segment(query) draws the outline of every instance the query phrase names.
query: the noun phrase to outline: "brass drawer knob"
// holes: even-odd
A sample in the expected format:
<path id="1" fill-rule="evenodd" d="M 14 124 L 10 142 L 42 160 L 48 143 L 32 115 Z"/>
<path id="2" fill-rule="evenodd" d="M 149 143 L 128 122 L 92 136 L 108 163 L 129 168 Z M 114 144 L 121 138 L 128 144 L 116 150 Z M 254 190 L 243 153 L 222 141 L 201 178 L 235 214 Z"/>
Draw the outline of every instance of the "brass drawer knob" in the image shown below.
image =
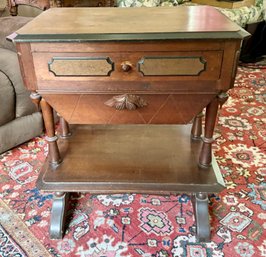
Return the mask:
<path id="1" fill-rule="evenodd" d="M 125 61 L 121 63 L 121 67 L 124 72 L 127 72 L 131 70 L 132 69 L 132 65 L 129 61 Z"/>

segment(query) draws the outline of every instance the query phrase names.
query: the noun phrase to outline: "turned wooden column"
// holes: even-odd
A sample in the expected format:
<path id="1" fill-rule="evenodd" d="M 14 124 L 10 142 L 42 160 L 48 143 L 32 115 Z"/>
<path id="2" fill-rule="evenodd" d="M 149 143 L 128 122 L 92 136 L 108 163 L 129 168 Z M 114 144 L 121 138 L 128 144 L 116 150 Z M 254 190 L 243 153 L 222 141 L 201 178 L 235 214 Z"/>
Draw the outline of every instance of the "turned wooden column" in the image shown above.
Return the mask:
<path id="1" fill-rule="evenodd" d="M 201 112 L 194 118 L 192 127 L 191 132 L 191 137 L 193 140 L 197 140 L 201 139 L 202 131 L 202 121 L 203 113 Z"/>
<path id="2" fill-rule="evenodd" d="M 17 16 L 18 14 L 18 9 L 17 5 L 13 6 L 10 6 L 10 7 L 9 11 L 11 16 Z"/>
<path id="3" fill-rule="evenodd" d="M 39 111 L 40 111 L 40 107 L 41 95 L 35 91 L 33 91 L 32 93 L 31 91 L 30 97 L 32 101 L 36 107 L 36 110 Z"/>
<path id="4" fill-rule="evenodd" d="M 219 104 L 221 108 L 228 98 L 228 94 L 226 92 L 222 92 L 216 97 L 215 97 L 207 107 L 206 110 L 205 132 L 205 134 L 203 138 L 202 137 L 203 143 L 202 148 L 200 154 L 199 161 L 199 165 L 203 167 L 208 167 L 211 165 L 212 159 L 212 152 L 213 134 L 214 131 L 216 120 Z M 196 124 L 195 127 L 195 134 L 199 133 L 200 129 L 198 129 L 198 124 Z M 193 122 L 195 122 L 200 123 L 197 120 Z M 193 128 L 192 126 L 192 130 L 193 132 Z"/>
<path id="5" fill-rule="evenodd" d="M 208 167 L 211 165 L 212 159 L 212 144 L 214 140 L 213 139 L 213 134 L 215 126 L 218 108 L 219 102 L 218 96 L 217 96 L 207 105 L 206 109 L 205 126 L 204 133 L 204 137 L 202 137 L 203 143 L 199 158 L 199 165 L 203 167 Z"/>
<path id="6" fill-rule="evenodd" d="M 60 137 L 65 138 L 69 138 L 67 137 L 71 136 L 71 133 L 69 129 L 69 125 L 67 121 L 62 117 L 60 115 Z"/>
<path id="7" fill-rule="evenodd" d="M 49 162 L 53 165 L 58 166 L 61 161 L 60 154 L 57 143 L 57 137 L 55 134 L 54 118 L 53 114 L 53 110 L 51 106 L 42 98 L 40 102 L 41 107 L 43 115 L 45 127 L 46 129 L 46 139 L 48 143 L 49 147 Z"/>
<path id="8" fill-rule="evenodd" d="M 55 0 L 56 6 L 57 7 L 63 7 L 63 0 Z"/>
<path id="9" fill-rule="evenodd" d="M 229 96 L 228 95 L 226 92 L 223 92 L 219 94 L 218 97 L 220 108 L 221 108 L 226 101 L 227 101 Z"/>

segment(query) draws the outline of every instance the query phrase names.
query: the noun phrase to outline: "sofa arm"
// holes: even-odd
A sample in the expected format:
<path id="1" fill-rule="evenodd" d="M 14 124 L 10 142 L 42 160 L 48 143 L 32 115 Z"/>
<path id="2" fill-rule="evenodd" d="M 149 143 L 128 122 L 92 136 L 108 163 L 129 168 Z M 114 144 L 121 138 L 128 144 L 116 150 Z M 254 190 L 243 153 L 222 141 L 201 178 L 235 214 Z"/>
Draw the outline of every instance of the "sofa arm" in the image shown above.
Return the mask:
<path id="1" fill-rule="evenodd" d="M 6 49 L 0 48 L 0 71 L 2 71 L 7 77 L 11 83 L 12 84 L 15 96 L 15 101 L 16 105 L 15 110 L 15 116 L 16 118 L 31 114 L 36 111 L 36 108 L 32 102 L 29 96 L 30 94 L 25 88 L 22 79 L 19 66 L 17 54 L 14 52 Z"/>
<path id="2" fill-rule="evenodd" d="M 41 113 L 37 112 L 30 115 L 29 115 L 16 119 L 15 119 L 7 124 L 0 126 L 0 154 L 8 150 L 33 138 L 34 137 L 39 136 L 43 131 L 43 126 L 42 117 Z"/>
<path id="3" fill-rule="evenodd" d="M 6 73 L 1 72 L 1 68 L 0 71 L 0 119 L 0 126 L 1 126 L 11 121 L 15 118 L 15 96 L 13 87 L 9 79 L 5 74 Z"/>
<path id="4" fill-rule="evenodd" d="M 14 51 L 16 51 L 14 43 L 6 40 L 6 37 L 13 33 L 30 21 L 33 19 L 28 17 L 24 17 L 16 16 L 18 17 L 13 17 L 7 16 L 9 17 L 0 17 L 1 30 L 0 31 L 0 47 L 8 49 Z"/>

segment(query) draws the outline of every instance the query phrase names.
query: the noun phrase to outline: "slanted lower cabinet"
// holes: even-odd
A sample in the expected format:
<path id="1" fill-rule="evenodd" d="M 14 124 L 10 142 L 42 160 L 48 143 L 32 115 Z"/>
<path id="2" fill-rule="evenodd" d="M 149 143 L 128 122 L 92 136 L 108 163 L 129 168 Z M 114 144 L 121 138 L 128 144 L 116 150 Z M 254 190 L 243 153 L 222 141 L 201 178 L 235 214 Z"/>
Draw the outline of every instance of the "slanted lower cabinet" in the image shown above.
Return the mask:
<path id="1" fill-rule="evenodd" d="M 55 192 L 51 221 L 50 233 L 52 238 L 61 238 L 63 234 L 64 211 L 69 192 L 78 191 L 96 193 L 110 193 L 133 192 L 161 194 L 183 192 L 191 193 L 195 212 L 198 241 L 210 241 L 208 213 L 208 192 L 219 192 L 223 187 L 223 181 L 211 149 L 218 106 L 226 101 L 226 91 L 233 86 L 241 41 L 248 34 L 213 8 L 203 6 L 193 7 L 165 8 L 107 8 L 101 9 L 75 8 L 49 9 L 17 32 L 16 42 L 23 76 L 26 87 L 33 92 L 32 97 L 36 103 L 41 105 L 44 119 L 49 147 L 49 155 L 43 167 L 37 183 L 39 189 Z M 53 121 L 53 109 L 59 113 L 61 125 L 59 139 L 55 132 Z M 201 127 L 202 111 L 206 107 L 205 127 L 203 135 Z M 49 22 L 53 27 L 43 26 Z"/>

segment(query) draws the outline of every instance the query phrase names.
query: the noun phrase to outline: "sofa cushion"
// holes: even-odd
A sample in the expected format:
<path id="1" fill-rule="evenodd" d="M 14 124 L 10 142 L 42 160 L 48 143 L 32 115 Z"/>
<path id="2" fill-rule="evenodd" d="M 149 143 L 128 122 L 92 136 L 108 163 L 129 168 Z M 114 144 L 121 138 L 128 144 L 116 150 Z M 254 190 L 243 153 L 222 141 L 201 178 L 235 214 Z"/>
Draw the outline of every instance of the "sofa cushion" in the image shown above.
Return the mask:
<path id="1" fill-rule="evenodd" d="M 15 118 L 15 98 L 14 89 L 12 85 L 12 84 L 8 78 L 4 73 L 0 71 L 0 111 L 0 126 L 1 126 L 9 122 Z"/>
<path id="2" fill-rule="evenodd" d="M 0 33 L 0 46 L 7 49 L 14 51 L 16 51 L 15 46 L 12 42 L 6 40 L 6 37 L 13 33 L 30 21 L 33 19 L 29 17 L 13 16 L 9 16 L 7 17 L 0 17 L 0 28 L 1 26 Z"/>
<path id="3" fill-rule="evenodd" d="M 0 71 L 2 71 L 8 78 L 12 84 L 13 89 L 15 94 L 15 116 L 16 118 L 31 114 L 36 111 L 36 109 L 29 96 L 30 93 L 28 92 L 24 86 L 21 75 L 18 60 L 17 54 L 14 52 L 6 49 L 0 48 Z"/>

